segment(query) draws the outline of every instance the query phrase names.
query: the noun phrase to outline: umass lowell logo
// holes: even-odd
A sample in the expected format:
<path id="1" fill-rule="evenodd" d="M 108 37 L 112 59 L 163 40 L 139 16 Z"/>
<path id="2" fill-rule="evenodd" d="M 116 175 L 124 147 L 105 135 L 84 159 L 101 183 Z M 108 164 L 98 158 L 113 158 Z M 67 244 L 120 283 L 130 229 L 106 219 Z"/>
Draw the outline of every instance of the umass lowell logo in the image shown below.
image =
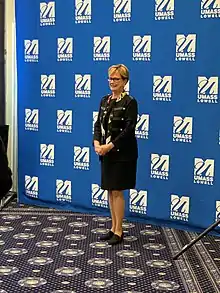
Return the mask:
<path id="1" fill-rule="evenodd" d="M 51 1 L 47 3 L 45 2 L 41 2 L 40 5 L 40 25 L 42 26 L 46 26 L 55 25 L 55 2 L 53 1 Z"/>
<path id="2" fill-rule="evenodd" d="M 201 18 L 205 19 L 216 18 L 220 18 L 220 1 L 218 0 L 201 0 Z"/>
<path id="3" fill-rule="evenodd" d="M 109 61 L 110 59 L 110 36 L 106 36 L 102 37 L 94 37 L 93 57 L 93 60 L 96 61 Z"/>
<path id="4" fill-rule="evenodd" d="M 91 75 L 89 74 L 85 74 L 83 75 L 79 74 L 75 74 L 75 97 L 79 97 L 88 98 L 91 96 Z"/>
<path id="5" fill-rule="evenodd" d="M 39 40 L 24 40 L 24 58 L 25 62 L 38 62 L 39 60 Z"/>
<path id="6" fill-rule="evenodd" d="M 52 144 L 47 145 L 45 144 L 40 144 L 40 165 L 49 166 L 54 166 L 54 145 Z"/>
<path id="7" fill-rule="evenodd" d="M 198 76 L 198 93 L 197 102 L 202 103 L 218 103 L 219 89 L 219 77 L 214 77 Z"/>
<path id="8" fill-rule="evenodd" d="M 38 131 L 39 125 L 39 110 L 37 109 L 25 109 L 25 130 L 36 131 Z"/>
<path id="9" fill-rule="evenodd" d="M 131 20 L 131 0 L 114 0 L 113 15 L 113 20 L 114 22 L 129 21 Z"/>
<path id="10" fill-rule="evenodd" d="M 92 16 L 91 9 L 91 0 L 75 0 L 75 22 L 76 24 L 83 23 L 91 23 Z"/>
<path id="11" fill-rule="evenodd" d="M 169 155 L 163 155 L 155 154 L 151 154 L 151 178 L 157 179 L 168 180 L 169 176 Z"/>
<path id="12" fill-rule="evenodd" d="M 209 185 L 213 185 L 214 183 L 214 169 L 215 161 L 212 159 L 208 159 L 204 160 L 201 158 L 195 158 L 194 161 L 194 183 L 201 184 Z"/>
<path id="13" fill-rule="evenodd" d="M 173 141 L 186 142 L 192 143 L 192 136 L 193 122 L 193 118 L 191 117 L 186 117 L 174 116 L 173 125 Z"/>
<path id="14" fill-rule="evenodd" d="M 196 34 L 190 34 L 186 35 L 182 34 L 177 34 L 176 37 L 176 61 L 195 61 L 196 55 Z"/>
<path id="15" fill-rule="evenodd" d="M 106 190 L 101 189 L 99 185 L 97 184 L 92 184 L 91 188 L 92 190 L 92 205 L 105 208 L 108 208 L 108 191 Z"/>
<path id="16" fill-rule="evenodd" d="M 57 61 L 62 62 L 68 62 L 72 61 L 73 57 L 73 38 L 58 38 L 57 41 Z"/>
<path id="17" fill-rule="evenodd" d="M 71 181 L 67 180 L 64 181 L 64 180 L 57 179 L 56 182 L 56 199 L 59 201 L 66 201 L 71 202 L 72 198 L 71 185 Z"/>
<path id="18" fill-rule="evenodd" d="M 188 221 L 189 215 L 189 201 L 190 201 L 189 197 L 185 196 L 179 197 L 181 196 L 175 195 L 171 195 L 171 207 L 170 218 L 175 220 Z"/>
<path id="19" fill-rule="evenodd" d="M 86 147 L 74 146 L 74 169 L 89 170 L 90 164 L 90 151 L 89 147 Z"/>
<path id="20" fill-rule="evenodd" d="M 47 74 L 42 74 L 41 77 L 41 97 L 55 97 L 56 93 L 56 81 L 55 74 L 45 75 Z"/>
<path id="21" fill-rule="evenodd" d="M 57 110 L 57 132 L 70 133 L 72 132 L 72 110 Z"/>
<path id="22" fill-rule="evenodd" d="M 156 75 L 154 76 L 153 77 L 153 100 L 158 101 L 166 101 L 170 102 L 172 98 L 172 76 L 162 76 Z"/>
<path id="23" fill-rule="evenodd" d="M 155 0 L 155 20 L 167 20 L 174 19 L 174 0 Z"/>
<path id="24" fill-rule="evenodd" d="M 220 220 L 220 201 L 216 201 L 216 221 Z"/>
<path id="25" fill-rule="evenodd" d="M 147 191 L 142 190 L 138 191 L 134 189 L 131 189 L 130 192 L 130 203 L 129 208 L 130 212 L 132 212 L 142 214 L 146 214 L 147 210 Z"/>
<path id="26" fill-rule="evenodd" d="M 38 187 L 38 177 L 34 176 L 32 177 L 28 175 L 25 175 L 25 191 L 26 195 L 31 197 L 36 198 L 38 197 L 39 188 Z"/>
<path id="27" fill-rule="evenodd" d="M 149 133 L 149 116 L 148 114 L 144 114 L 140 115 L 138 114 L 137 118 L 137 122 L 135 132 L 136 137 L 142 139 L 148 139 Z"/>
<path id="28" fill-rule="evenodd" d="M 97 111 L 93 111 L 93 119 L 92 132 L 94 135 L 94 128 L 96 121 L 97 121 L 99 112 Z"/>
<path id="29" fill-rule="evenodd" d="M 133 36 L 133 61 L 150 61 L 151 59 L 151 35 L 146 35 L 142 36 L 138 35 L 134 35 L 136 36 Z"/>

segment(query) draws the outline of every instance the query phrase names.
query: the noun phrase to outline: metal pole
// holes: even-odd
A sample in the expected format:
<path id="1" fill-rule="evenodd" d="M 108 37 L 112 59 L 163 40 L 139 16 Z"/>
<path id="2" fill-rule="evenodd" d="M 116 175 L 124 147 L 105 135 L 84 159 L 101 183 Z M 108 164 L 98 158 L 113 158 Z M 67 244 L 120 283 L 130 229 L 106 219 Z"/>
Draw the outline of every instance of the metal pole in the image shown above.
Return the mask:
<path id="1" fill-rule="evenodd" d="M 173 256 L 173 260 L 175 260 L 186 251 L 191 247 L 198 241 L 212 230 L 217 226 L 220 224 L 220 219 L 214 223 L 210 226 L 203 232 L 194 239 L 188 244 L 183 247 L 181 251 L 180 251 L 175 255 Z"/>
<path id="2" fill-rule="evenodd" d="M 0 211 L 6 206 L 8 206 L 6 205 L 16 197 L 16 193 L 14 192 L 9 192 L 7 196 L 0 200 Z"/>

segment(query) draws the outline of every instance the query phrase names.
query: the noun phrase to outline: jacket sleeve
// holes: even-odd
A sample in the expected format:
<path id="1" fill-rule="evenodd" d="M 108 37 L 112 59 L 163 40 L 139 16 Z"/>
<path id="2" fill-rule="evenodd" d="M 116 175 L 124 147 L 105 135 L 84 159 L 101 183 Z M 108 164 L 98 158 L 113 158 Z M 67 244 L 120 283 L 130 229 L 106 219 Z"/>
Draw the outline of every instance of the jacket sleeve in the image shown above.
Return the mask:
<path id="1" fill-rule="evenodd" d="M 102 102 L 101 100 L 100 104 L 98 116 L 96 121 L 94 125 L 94 129 L 93 142 L 93 146 L 94 144 L 94 140 L 96 140 L 100 142 L 101 144 L 101 125 L 100 121 L 101 107 Z"/>
<path id="2" fill-rule="evenodd" d="M 120 148 L 124 142 L 123 141 L 132 134 L 135 130 L 136 125 L 137 121 L 138 109 L 137 101 L 134 99 L 132 99 L 129 103 L 126 110 L 125 111 L 125 127 L 124 129 L 112 142 L 116 148 Z"/>

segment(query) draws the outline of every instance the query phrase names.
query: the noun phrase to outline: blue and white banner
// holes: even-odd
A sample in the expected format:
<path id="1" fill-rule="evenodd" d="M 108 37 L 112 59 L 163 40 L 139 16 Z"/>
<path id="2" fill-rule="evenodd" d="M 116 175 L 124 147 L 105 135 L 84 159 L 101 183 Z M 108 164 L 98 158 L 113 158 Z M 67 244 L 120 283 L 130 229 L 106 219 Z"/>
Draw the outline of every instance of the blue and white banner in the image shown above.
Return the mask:
<path id="1" fill-rule="evenodd" d="M 23 203 L 69 209 L 76 212 L 108 214 L 108 192 L 100 189 L 100 164 L 92 145 L 93 131 L 99 108 L 100 99 L 109 92 L 107 71 L 110 65 L 122 63 L 128 66 L 131 78 L 125 90 L 137 99 L 139 108 L 136 136 L 138 140 L 139 154 L 136 190 L 125 191 L 126 205 L 126 216 L 136 220 L 140 219 L 156 223 L 169 223 L 176 227 L 206 227 L 220 217 L 220 103 L 220 43 L 219 39 L 220 23 L 220 0 L 181 1 L 177 0 L 76 0 L 37 1 L 16 0 L 18 89 L 19 185 L 19 201 Z"/>

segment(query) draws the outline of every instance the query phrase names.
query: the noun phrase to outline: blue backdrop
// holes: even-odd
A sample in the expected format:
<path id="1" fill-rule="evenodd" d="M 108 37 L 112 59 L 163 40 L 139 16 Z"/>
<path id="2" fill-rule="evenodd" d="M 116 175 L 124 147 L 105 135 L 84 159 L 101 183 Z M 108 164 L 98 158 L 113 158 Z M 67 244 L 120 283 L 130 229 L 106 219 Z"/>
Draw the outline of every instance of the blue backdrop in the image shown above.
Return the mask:
<path id="1" fill-rule="evenodd" d="M 218 0 L 174 0 L 68 0 L 42 1 L 16 0 L 16 9 L 18 85 L 18 118 L 19 202 L 68 209 L 79 212 L 94 213 L 106 215 L 108 211 L 107 192 L 100 189 L 100 168 L 98 158 L 92 148 L 93 129 L 101 97 L 109 93 L 107 70 L 111 64 L 124 63 L 130 70 L 131 78 L 126 90 L 137 99 L 139 106 L 138 124 L 136 130 L 139 148 L 139 157 L 136 190 L 125 191 L 126 203 L 126 216 L 135 219 L 142 219 L 155 223 L 169 223 L 176 227 L 206 227 L 216 220 L 220 213 L 220 110 L 219 106 L 220 46 L 220 5 Z"/>

